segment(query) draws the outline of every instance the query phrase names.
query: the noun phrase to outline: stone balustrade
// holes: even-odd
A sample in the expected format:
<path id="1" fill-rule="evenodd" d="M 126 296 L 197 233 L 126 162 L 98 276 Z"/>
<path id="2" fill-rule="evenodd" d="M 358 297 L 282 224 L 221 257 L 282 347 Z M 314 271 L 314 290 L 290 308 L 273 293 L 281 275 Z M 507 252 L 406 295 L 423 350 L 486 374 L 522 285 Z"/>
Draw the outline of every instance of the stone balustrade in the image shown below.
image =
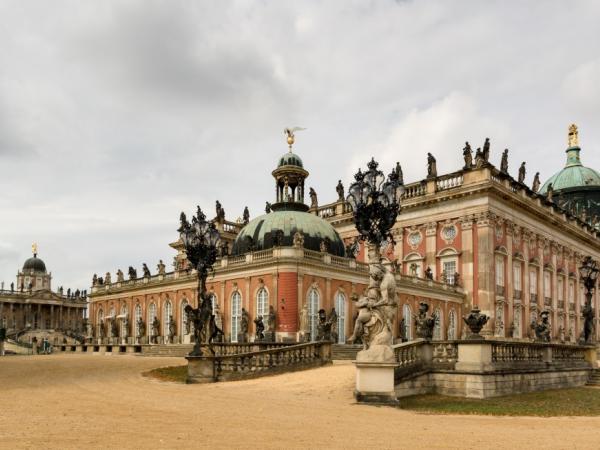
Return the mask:
<path id="1" fill-rule="evenodd" d="M 231 354 L 221 354 L 185 357 L 188 361 L 188 383 L 202 383 L 243 379 L 278 373 L 315 367 L 331 363 L 331 342 L 311 342 L 302 344 L 286 345 L 262 350 Z"/>

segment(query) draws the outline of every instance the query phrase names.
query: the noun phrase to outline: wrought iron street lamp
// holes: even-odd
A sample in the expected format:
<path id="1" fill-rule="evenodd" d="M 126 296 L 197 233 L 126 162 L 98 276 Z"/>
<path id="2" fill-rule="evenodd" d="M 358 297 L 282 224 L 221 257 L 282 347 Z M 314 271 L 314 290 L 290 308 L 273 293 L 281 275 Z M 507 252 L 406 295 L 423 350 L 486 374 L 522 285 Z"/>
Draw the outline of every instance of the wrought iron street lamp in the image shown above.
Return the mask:
<path id="1" fill-rule="evenodd" d="M 353 208 L 355 224 L 361 240 L 366 240 L 378 249 L 381 244 L 389 235 L 390 230 L 393 226 L 400 211 L 400 200 L 404 190 L 404 186 L 400 176 L 401 170 L 399 165 L 389 174 L 386 180 L 382 171 L 378 169 L 378 164 L 373 158 L 368 164 L 368 171 L 363 173 L 360 169 L 355 175 L 355 182 L 350 185 L 347 200 Z"/>
<path id="2" fill-rule="evenodd" d="M 208 325 L 209 338 L 208 343 L 211 348 L 212 340 L 218 332 L 223 333 L 215 325 L 211 299 L 206 290 L 206 282 L 209 272 L 214 271 L 213 266 L 217 258 L 220 241 L 220 235 L 214 224 L 206 219 L 205 215 L 198 205 L 196 214 L 189 223 L 183 211 L 180 217 L 181 226 L 178 230 L 182 242 L 185 248 L 186 255 L 192 269 L 197 270 L 198 284 L 198 308 L 194 309 L 188 304 L 185 311 L 194 324 L 195 345 L 190 355 L 195 356 L 202 356 L 201 345 L 202 330 Z"/>
<path id="3" fill-rule="evenodd" d="M 350 185 L 347 200 L 353 208 L 355 225 L 361 240 L 367 241 L 370 280 L 366 295 L 357 300 L 358 315 L 356 320 L 354 335 L 348 340 L 354 342 L 359 336 L 363 337 L 364 350 L 357 355 L 357 360 L 374 361 L 385 363 L 394 361 L 394 354 L 390 347 L 393 342 L 392 322 L 396 305 L 395 279 L 393 273 L 393 264 L 381 257 L 380 248 L 383 241 L 388 238 L 400 210 L 400 201 L 404 188 L 400 174 L 401 170 L 399 165 L 385 178 L 383 172 L 378 169 L 378 164 L 373 158 L 368 164 L 368 170 L 363 173 L 360 169 L 355 176 L 355 182 Z"/>
<path id="4" fill-rule="evenodd" d="M 584 323 L 583 338 L 586 343 L 591 343 L 593 339 L 594 321 L 594 309 L 592 306 L 592 297 L 595 290 L 597 278 L 600 270 L 598 267 L 597 262 L 590 256 L 586 256 L 583 261 L 581 266 L 579 269 L 580 278 L 582 281 L 586 291 L 586 301 L 582 312 L 584 319 Z"/>

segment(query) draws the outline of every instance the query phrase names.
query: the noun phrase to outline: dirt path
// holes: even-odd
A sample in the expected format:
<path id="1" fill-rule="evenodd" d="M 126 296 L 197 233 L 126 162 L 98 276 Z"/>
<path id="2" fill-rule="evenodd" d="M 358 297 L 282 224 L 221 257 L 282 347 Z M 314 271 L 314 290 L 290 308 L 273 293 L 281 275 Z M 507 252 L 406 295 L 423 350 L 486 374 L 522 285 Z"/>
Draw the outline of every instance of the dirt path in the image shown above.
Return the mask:
<path id="1" fill-rule="evenodd" d="M 470 416 L 444 416 L 424 415 L 390 408 L 355 405 L 352 397 L 354 370 L 353 365 L 339 365 L 254 380 L 206 385 L 184 385 L 160 382 L 141 377 L 140 373 L 155 367 L 182 364 L 182 358 L 150 358 L 127 356 L 52 355 L 33 357 L 8 357 L 0 359 L 0 448 L 50 448 L 71 449 L 94 448 L 361 448 L 452 448 L 471 449 L 560 448 L 579 449 L 600 447 L 600 418 L 513 418 Z"/>

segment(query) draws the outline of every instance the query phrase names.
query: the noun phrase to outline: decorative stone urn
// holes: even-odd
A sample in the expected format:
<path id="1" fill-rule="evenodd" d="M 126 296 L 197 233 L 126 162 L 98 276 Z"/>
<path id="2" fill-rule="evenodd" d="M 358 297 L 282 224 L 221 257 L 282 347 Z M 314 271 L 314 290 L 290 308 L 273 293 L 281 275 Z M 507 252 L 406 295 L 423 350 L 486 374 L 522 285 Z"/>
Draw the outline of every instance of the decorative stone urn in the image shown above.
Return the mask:
<path id="1" fill-rule="evenodd" d="M 463 320 L 469 328 L 471 334 L 467 336 L 466 340 L 483 340 L 484 338 L 479 334 L 481 330 L 490 319 L 487 315 L 481 313 L 478 306 L 474 306 L 470 313 L 467 317 L 463 317 Z"/>

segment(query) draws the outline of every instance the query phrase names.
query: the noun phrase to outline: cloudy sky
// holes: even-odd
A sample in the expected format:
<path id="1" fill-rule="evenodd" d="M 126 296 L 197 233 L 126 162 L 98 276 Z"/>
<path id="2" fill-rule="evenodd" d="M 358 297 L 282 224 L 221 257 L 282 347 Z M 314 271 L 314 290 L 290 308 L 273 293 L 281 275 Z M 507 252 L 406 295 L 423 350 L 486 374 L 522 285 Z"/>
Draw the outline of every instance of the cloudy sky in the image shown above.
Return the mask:
<path id="1" fill-rule="evenodd" d="M 192 212 L 197 203 L 213 214 L 215 198 L 222 202 L 229 219 L 236 220 L 246 204 L 255 217 L 274 196 L 271 172 L 279 155 L 286 151 L 282 128 L 297 125 L 308 128 L 298 135 L 296 149 L 311 174 L 308 184 L 318 191 L 320 204 L 334 200 L 338 177 L 347 185 L 353 172 L 374 155 L 387 169 L 400 160 L 408 183 L 426 175 L 426 152 L 436 155 L 440 173 L 459 169 L 465 139 L 479 147 L 487 135 L 492 139 L 492 161 L 498 163 L 502 149 L 509 147 L 513 174 L 522 160 L 528 161 L 528 183 L 537 169 L 546 178 L 564 165 L 567 127 L 573 121 L 579 124 L 584 163 L 600 169 L 600 4 L 596 1 L 326 1 L 39 1 L 5 0 L 0 3 L 0 280 L 11 283 L 35 241 L 54 278 L 54 286 L 87 288 L 93 275 L 147 262 L 153 270 L 159 257 L 170 263 L 180 210 Z"/>

